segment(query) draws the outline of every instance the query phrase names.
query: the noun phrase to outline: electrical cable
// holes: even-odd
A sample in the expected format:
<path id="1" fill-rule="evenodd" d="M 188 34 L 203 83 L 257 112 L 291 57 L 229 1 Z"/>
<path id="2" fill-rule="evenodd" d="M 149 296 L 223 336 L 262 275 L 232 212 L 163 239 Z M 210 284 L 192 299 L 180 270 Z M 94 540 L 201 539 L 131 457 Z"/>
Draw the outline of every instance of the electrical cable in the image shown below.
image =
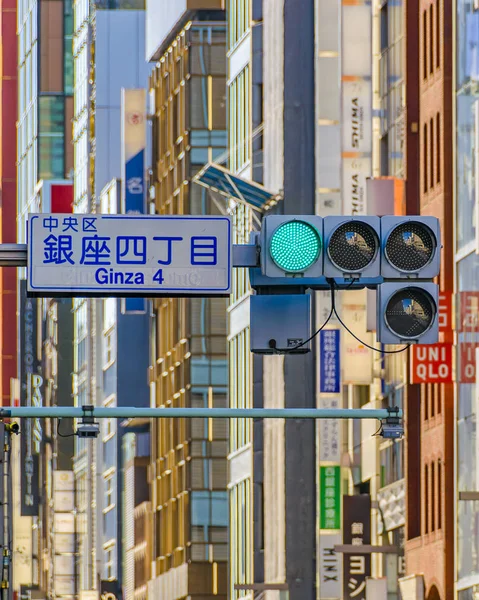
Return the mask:
<path id="1" fill-rule="evenodd" d="M 335 300 L 334 289 L 335 288 L 331 287 L 331 309 L 328 316 L 323 324 L 311 337 L 297 345 L 287 350 L 283 353 L 288 353 L 292 352 L 308 343 L 318 335 L 326 326 L 329 322 L 336 310 L 335 307 Z"/>
<path id="2" fill-rule="evenodd" d="M 395 350 L 388 351 L 383 349 L 379 349 L 372 346 L 363 341 L 355 334 L 351 331 L 347 325 L 343 322 L 334 305 L 334 313 L 339 322 L 348 333 L 360 343 L 369 349 L 381 354 L 395 354 L 400 353 L 408 349 L 411 345 L 407 345 L 399 349 Z M 329 282 L 332 290 L 334 290 L 335 281 L 331 279 L 327 281 Z M 334 292 L 331 293 L 334 294 Z"/>
<path id="3" fill-rule="evenodd" d="M 61 418 L 58 418 L 57 425 L 57 433 L 60 437 L 64 438 L 75 437 L 77 434 L 75 432 L 68 434 L 62 434 L 60 430 Z"/>

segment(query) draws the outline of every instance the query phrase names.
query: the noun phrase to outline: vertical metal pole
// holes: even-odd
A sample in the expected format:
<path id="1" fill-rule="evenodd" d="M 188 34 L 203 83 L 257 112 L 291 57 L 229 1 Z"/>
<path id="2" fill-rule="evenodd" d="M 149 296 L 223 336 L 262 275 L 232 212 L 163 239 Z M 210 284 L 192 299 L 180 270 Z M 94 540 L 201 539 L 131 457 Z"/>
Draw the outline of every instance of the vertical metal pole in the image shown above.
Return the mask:
<path id="1" fill-rule="evenodd" d="M 314 214 L 316 190 L 315 173 L 315 50 L 314 1 L 284 0 L 284 214 Z M 285 424 L 285 498 L 286 520 L 286 579 L 291 600 L 316 600 L 316 480 L 315 425 L 314 421 L 302 421 L 288 420 Z M 310 353 L 303 356 L 286 356 L 284 362 L 285 408 L 316 408 L 315 349 Z M 313 297 L 313 323 L 315 322 Z"/>
<path id="2" fill-rule="evenodd" d="M 13 600 L 13 528 L 13 490 L 12 467 L 12 441 L 13 437 L 10 432 L 5 432 L 5 443 L 8 447 L 6 455 L 4 452 L 7 474 L 6 472 L 6 477 L 7 516 L 7 540 L 9 556 L 9 584 L 7 596 L 9 600 Z"/>

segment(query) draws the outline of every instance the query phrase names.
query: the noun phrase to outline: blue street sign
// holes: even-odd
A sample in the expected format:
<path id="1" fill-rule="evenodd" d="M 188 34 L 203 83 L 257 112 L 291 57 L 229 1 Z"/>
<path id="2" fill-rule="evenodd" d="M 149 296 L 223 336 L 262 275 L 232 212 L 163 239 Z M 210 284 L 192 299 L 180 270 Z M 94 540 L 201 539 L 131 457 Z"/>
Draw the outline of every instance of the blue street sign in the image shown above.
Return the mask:
<path id="1" fill-rule="evenodd" d="M 221 216 L 156 216 L 60 214 L 29 214 L 28 231 L 28 292 L 40 295 L 45 294 L 115 296 L 142 295 L 155 296 L 228 295 L 231 291 L 232 247 L 232 230 L 230 218 Z"/>
<path id="2" fill-rule="evenodd" d="M 340 393 L 340 381 L 341 377 L 340 368 L 340 333 L 339 329 L 325 329 L 320 332 L 320 338 L 319 342 L 320 346 L 319 356 L 320 368 L 320 393 Z"/>

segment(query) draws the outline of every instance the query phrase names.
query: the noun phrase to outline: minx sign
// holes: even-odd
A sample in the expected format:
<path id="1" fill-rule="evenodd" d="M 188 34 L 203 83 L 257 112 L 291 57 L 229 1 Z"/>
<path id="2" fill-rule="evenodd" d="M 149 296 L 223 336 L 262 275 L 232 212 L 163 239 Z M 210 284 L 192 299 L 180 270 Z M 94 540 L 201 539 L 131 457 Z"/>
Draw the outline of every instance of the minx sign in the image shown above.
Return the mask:
<path id="1" fill-rule="evenodd" d="M 153 296 L 228 295 L 231 290 L 232 252 L 232 233 L 231 220 L 227 217 L 88 215 L 55 214 L 47 215 L 29 215 L 28 230 L 28 293 L 33 294 L 80 296 L 92 295 L 101 296 L 126 296 L 130 295 Z"/>

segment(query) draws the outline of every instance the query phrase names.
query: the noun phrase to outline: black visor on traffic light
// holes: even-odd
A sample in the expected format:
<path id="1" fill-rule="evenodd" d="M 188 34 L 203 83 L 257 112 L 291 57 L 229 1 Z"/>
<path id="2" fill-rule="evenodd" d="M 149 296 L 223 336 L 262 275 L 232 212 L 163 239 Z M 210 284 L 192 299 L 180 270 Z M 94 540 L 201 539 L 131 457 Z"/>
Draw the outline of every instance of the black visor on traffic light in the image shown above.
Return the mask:
<path id="1" fill-rule="evenodd" d="M 433 298 L 429 293 L 418 287 L 408 287 L 399 290 L 392 294 L 387 304 L 384 316 L 387 325 L 393 334 L 404 340 L 415 340 L 429 330 L 433 323 L 436 315 L 436 305 Z"/>
<path id="2" fill-rule="evenodd" d="M 413 273 L 419 271 L 431 262 L 435 254 L 437 245 L 436 237 L 431 229 L 423 223 L 413 221 L 409 221 L 399 225 L 392 230 L 387 239 L 385 246 L 385 255 L 390 264 L 395 268 L 404 273 Z"/>
<path id="3" fill-rule="evenodd" d="M 334 266 L 345 273 L 359 272 L 365 269 L 373 262 L 377 255 L 379 248 L 379 238 L 374 228 L 366 222 L 352 220 L 338 226 L 330 236 L 327 249 L 328 255 Z"/>

